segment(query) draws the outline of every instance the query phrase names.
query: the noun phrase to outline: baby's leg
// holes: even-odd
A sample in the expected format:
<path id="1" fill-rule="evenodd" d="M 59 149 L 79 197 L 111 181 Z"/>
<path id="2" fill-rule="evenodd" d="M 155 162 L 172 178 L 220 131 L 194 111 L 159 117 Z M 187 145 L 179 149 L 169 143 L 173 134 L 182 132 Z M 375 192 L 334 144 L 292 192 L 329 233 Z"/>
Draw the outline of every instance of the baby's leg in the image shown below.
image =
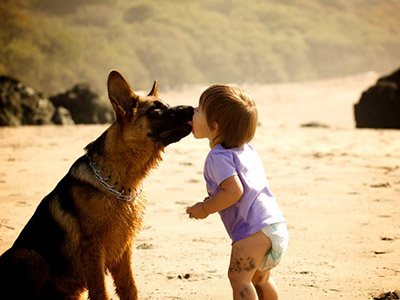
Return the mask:
<path id="1" fill-rule="evenodd" d="M 261 271 L 257 270 L 254 275 L 252 279 L 252 281 L 254 285 L 257 292 L 258 298 L 261 300 L 277 300 L 279 299 L 278 294 L 278 290 L 276 285 L 274 281 L 270 275 L 270 271 Z"/>
<path id="2" fill-rule="evenodd" d="M 257 294 L 252 282 L 253 277 L 260 265 L 265 254 L 271 250 L 271 241 L 265 234 L 260 231 L 246 238 L 234 243 L 232 246 L 231 258 L 228 275 L 233 291 L 233 300 L 253 300 L 257 299 Z"/>

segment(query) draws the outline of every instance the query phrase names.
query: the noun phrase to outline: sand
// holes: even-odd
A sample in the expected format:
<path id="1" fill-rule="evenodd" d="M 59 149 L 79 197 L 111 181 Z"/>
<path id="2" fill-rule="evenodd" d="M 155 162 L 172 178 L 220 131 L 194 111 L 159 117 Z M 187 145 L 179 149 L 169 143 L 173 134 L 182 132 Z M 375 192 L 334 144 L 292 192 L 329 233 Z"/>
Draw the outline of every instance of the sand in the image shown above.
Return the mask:
<path id="1" fill-rule="evenodd" d="M 283 300 L 326 299 L 370 299 L 374 296 L 400 288 L 400 130 L 358 130 L 354 128 L 353 104 L 358 101 L 361 92 L 373 84 L 378 77 L 377 73 L 367 73 L 348 77 L 299 83 L 264 85 L 242 85 L 256 100 L 259 108 L 260 122 L 253 144 L 261 157 L 273 191 L 287 220 L 291 239 L 288 251 L 282 262 L 272 273 Z M 189 219 L 185 213 L 186 207 L 204 198 L 206 193 L 202 175 L 203 162 L 208 151 L 207 141 L 189 137 L 167 148 L 158 169 L 154 170 L 145 182 L 147 209 L 142 231 L 137 238 L 132 262 L 141 299 L 205 299 L 212 300 L 231 299 L 231 289 L 226 275 L 231 243 L 217 214 L 200 221 Z M 94 125 L 90 126 L 37 126 L 0 129 L 0 254 L 9 248 L 43 197 L 49 193 L 68 170 L 71 164 L 82 154 L 84 146 L 101 134 L 108 126 Z M 197 104 L 198 98 L 205 87 L 197 86 L 178 91 L 160 92 L 161 98 L 172 104 Z M 316 127 L 309 128 L 299 126 L 312 121 L 327 124 L 328 128 Z M 113 293 L 112 280 L 108 277 L 107 282 L 112 299 L 119 299 Z"/>

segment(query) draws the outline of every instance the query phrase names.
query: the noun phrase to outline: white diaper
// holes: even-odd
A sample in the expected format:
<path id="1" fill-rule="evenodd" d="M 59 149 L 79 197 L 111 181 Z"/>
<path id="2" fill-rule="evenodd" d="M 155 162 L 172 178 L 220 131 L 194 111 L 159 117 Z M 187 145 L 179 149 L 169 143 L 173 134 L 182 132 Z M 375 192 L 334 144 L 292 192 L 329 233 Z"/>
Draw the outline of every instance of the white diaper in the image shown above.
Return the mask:
<path id="1" fill-rule="evenodd" d="M 261 231 L 270 238 L 272 245 L 272 249 L 264 256 L 263 260 L 259 269 L 261 271 L 266 271 L 271 269 L 278 265 L 282 257 L 288 246 L 289 236 L 287 228 L 286 223 L 282 222 L 283 223 L 277 223 L 265 226 Z"/>

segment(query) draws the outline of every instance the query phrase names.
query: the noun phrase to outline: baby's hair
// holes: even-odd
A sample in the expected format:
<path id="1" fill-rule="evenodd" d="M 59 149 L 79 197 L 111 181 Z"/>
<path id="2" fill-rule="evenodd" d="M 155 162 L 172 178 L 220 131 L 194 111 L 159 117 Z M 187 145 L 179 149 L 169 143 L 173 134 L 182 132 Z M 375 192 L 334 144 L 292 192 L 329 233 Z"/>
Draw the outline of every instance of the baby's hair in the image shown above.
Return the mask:
<path id="1" fill-rule="evenodd" d="M 214 122 L 218 124 L 218 134 L 215 139 L 217 143 L 221 144 L 225 148 L 232 148 L 239 147 L 249 142 L 253 139 L 256 130 L 258 119 L 258 115 L 255 103 L 251 96 L 239 88 L 233 86 L 220 84 L 215 84 L 206 89 L 202 94 L 199 101 L 199 106 L 205 114 L 207 123 L 210 129 L 214 129 Z"/>

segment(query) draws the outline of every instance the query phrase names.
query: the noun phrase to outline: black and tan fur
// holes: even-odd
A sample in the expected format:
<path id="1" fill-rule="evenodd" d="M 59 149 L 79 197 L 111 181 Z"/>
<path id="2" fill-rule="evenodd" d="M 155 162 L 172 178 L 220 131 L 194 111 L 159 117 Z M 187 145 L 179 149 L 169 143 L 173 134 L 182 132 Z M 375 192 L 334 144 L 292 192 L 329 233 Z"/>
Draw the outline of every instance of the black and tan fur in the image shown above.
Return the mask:
<path id="1" fill-rule="evenodd" d="M 133 239 L 140 229 L 144 211 L 144 198 L 142 194 L 136 199 L 130 202 L 119 200 L 108 192 L 100 183 L 89 164 L 90 160 L 111 184 L 116 184 L 116 190 L 124 190 L 124 194 L 128 194 L 130 188 L 134 195 L 140 191 L 144 179 L 150 170 L 156 166 L 164 147 L 179 140 L 191 132 L 190 123 L 194 108 L 186 106 L 170 107 L 158 98 L 156 81 L 148 97 L 136 96 L 122 75 L 117 71 L 111 71 L 108 78 L 108 92 L 111 103 L 116 113 L 116 121 L 96 140 L 86 147 L 87 154 L 79 158 L 51 193 L 44 198 L 37 208 L 34 214 L 22 231 L 11 248 L 0 257 L 0 298 L 4 300 L 34 300 L 81 299 L 81 295 L 88 289 L 90 300 L 109 300 L 105 285 L 105 277 L 106 269 L 112 275 L 120 300 L 137 299 L 137 291 L 131 267 L 132 243 Z"/>

